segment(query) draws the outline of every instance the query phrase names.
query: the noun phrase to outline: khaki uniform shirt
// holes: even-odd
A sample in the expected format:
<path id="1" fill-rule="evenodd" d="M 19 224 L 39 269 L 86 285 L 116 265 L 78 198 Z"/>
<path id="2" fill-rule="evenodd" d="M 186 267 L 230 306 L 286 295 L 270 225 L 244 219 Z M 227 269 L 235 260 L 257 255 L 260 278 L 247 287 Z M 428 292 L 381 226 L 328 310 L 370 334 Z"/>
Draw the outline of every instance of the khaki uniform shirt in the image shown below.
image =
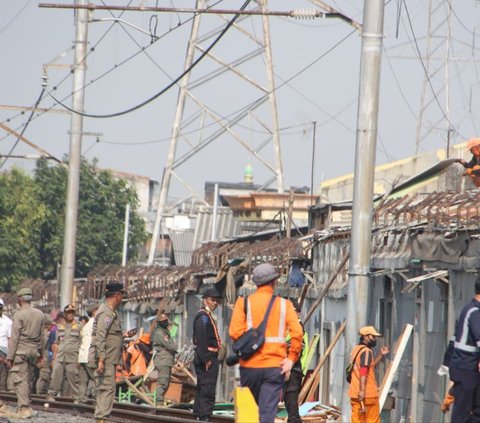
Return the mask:
<path id="1" fill-rule="evenodd" d="M 90 366 L 92 362 L 97 363 L 101 358 L 105 364 L 121 364 L 122 350 L 123 334 L 119 317 L 116 311 L 111 309 L 107 304 L 103 303 L 100 306 L 94 319 L 92 334 L 92 343 L 90 349 L 89 360 Z"/>
<path id="2" fill-rule="evenodd" d="M 174 362 L 175 353 L 177 352 L 175 344 L 171 337 L 169 330 L 161 327 L 156 327 L 153 336 L 153 343 L 155 351 L 155 355 L 154 360 L 155 365 L 159 367 L 164 366 L 172 366 Z"/>
<path id="3" fill-rule="evenodd" d="M 44 320 L 43 313 L 29 304 L 25 304 L 14 314 L 11 335 L 9 339 L 7 360 L 13 360 L 15 355 L 28 355 L 36 357 L 42 356 L 45 346 L 43 334 Z"/>
<path id="4" fill-rule="evenodd" d="M 81 329 L 80 324 L 76 321 L 71 322 L 73 323 L 60 324 L 57 328 L 55 343 L 58 347 L 58 348 L 55 360 L 58 362 L 73 363 L 78 361 L 78 356 L 81 340 Z"/>

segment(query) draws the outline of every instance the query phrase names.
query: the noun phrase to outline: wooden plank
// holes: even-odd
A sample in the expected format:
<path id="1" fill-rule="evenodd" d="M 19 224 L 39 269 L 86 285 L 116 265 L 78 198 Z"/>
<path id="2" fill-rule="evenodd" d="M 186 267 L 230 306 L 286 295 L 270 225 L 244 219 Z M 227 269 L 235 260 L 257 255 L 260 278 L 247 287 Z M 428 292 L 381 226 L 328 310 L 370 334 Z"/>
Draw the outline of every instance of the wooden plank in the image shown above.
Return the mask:
<path id="1" fill-rule="evenodd" d="M 300 310 L 302 309 L 308 289 L 310 284 L 309 280 L 307 280 L 302 287 L 299 298 L 298 302 Z"/>
<path id="2" fill-rule="evenodd" d="M 340 338 L 345 329 L 346 325 L 346 321 L 343 322 L 324 354 L 310 376 L 310 377 L 305 383 L 301 390 L 299 397 L 299 404 L 302 404 L 306 399 L 311 389 L 312 385 L 314 385 L 315 379 L 323 365 L 329 356 L 334 347 Z"/>
<path id="3" fill-rule="evenodd" d="M 148 404 L 153 407 L 155 407 L 155 405 L 153 401 L 146 395 L 142 392 L 132 383 L 130 381 L 127 377 L 123 377 L 123 379 L 127 384 L 132 391 L 135 392 L 136 395 Z"/>
<path id="4" fill-rule="evenodd" d="M 389 390 L 393 381 L 393 379 L 397 370 L 413 329 L 413 324 L 406 324 L 403 331 L 401 335 L 397 341 L 394 351 L 394 359 L 390 363 L 388 367 L 384 378 L 380 387 L 380 399 L 379 397 L 380 410 L 382 409 L 386 399 Z"/>
<path id="5" fill-rule="evenodd" d="M 174 366 L 176 370 L 184 372 L 193 382 L 196 386 L 197 383 L 197 380 L 195 376 L 188 370 L 186 363 L 182 363 L 178 362 Z"/>

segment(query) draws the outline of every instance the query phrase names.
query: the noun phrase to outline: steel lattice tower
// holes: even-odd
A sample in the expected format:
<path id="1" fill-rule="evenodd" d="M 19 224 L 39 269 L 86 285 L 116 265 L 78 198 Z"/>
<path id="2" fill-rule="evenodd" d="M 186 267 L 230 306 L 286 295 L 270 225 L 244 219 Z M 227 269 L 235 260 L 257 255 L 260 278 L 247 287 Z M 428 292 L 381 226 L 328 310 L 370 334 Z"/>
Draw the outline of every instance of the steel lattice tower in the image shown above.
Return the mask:
<path id="1" fill-rule="evenodd" d="M 262 185 L 267 186 L 276 180 L 277 192 L 283 192 L 283 170 L 281 148 L 279 135 L 271 43 L 269 17 L 263 14 L 254 18 L 261 21 L 261 29 L 255 31 L 250 17 L 240 16 L 227 33 L 230 50 L 214 49 L 208 52 L 201 64 L 185 75 L 179 85 L 179 92 L 169 148 L 162 180 L 156 217 L 148 261 L 152 265 L 163 216 L 167 213 L 167 200 L 171 184 L 173 178 L 187 190 L 187 196 L 175 204 L 194 198 L 202 199 L 181 175 L 178 168 L 210 144 L 221 138 L 223 142 L 236 142 L 248 151 L 249 156 L 260 162 L 273 176 Z M 222 31 L 231 17 L 219 15 L 208 15 L 197 14 L 193 19 L 184 68 L 188 69 Z M 245 108 L 239 102 L 237 111 L 226 116 L 220 112 L 214 98 L 215 82 L 219 78 L 233 78 L 232 83 L 238 84 L 235 89 L 251 93 Z M 267 135 L 256 145 L 252 145 L 246 126 L 251 126 L 252 122 Z M 263 11 L 267 10 L 267 0 L 257 0 L 252 6 Z M 196 9 L 203 9 L 209 7 L 209 0 L 196 0 Z M 253 75 L 260 65 L 265 69 L 265 74 L 260 78 Z M 269 144 L 270 157 L 264 152 L 260 152 Z M 190 134 L 195 131 L 199 135 L 195 141 Z"/>
<path id="2" fill-rule="evenodd" d="M 438 138 L 442 139 L 448 150 L 452 129 L 450 115 L 449 69 L 451 54 L 451 23 L 452 11 L 450 2 L 446 0 L 429 0 L 428 29 L 425 57 L 423 60 L 424 72 L 416 134 L 416 144 L 415 155 L 426 144 L 432 144 L 438 146 Z"/>

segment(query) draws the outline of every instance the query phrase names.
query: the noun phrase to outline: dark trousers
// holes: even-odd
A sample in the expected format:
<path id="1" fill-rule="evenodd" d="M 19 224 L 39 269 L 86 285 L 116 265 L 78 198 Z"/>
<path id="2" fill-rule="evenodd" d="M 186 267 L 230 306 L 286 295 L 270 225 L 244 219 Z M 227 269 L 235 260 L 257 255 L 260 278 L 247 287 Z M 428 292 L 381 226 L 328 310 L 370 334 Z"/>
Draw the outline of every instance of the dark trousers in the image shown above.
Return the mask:
<path id="1" fill-rule="evenodd" d="M 219 368 L 219 363 L 217 358 L 212 359 L 212 363 L 208 370 L 204 369 L 206 364 L 195 358 L 194 362 L 194 366 L 197 378 L 196 394 L 193 407 L 193 414 L 200 420 L 207 420 L 210 416 L 212 414 L 215 403 L 215 397 L 216 385 Z"/>
<path id="2" fill-rule="evenodd" d="M 7 385 L 8 369 L 6 365 L 5 361 L 1 361 L 0 364 L 0 391 L 7 391 Z"/>
<path id="3" fill-rule="evenodd" d="M 301 369 L 296 369 L 294 368 L 291 373 L 290 377 L 286 384 L 284 398 L 285 405 L 288 415 L 287 423 L 302 423 L 299 413 L 298 400 L 302 382 L 303 376 Z"/>
<path id="4" fill-rule="evenodd" d="M 240 377 L 242 387 L 248 387 L 256 401 L 259 408 L 260 419 L 260 423 L 273 423 L 277 414 L 278 406 L 283 388 L 284 384 L 284 375 L 281 374 L 281 368 L 252 368 L 240 367 Z"/>
<path id="5" fill-rule="evenodd" d="M 480 423 L 480 373 L 476 370 L 468 370 L 449 368 L 450 378 L 454 382 L 453 391 L 454 400 L 451 418 L 452 423 Z"/>

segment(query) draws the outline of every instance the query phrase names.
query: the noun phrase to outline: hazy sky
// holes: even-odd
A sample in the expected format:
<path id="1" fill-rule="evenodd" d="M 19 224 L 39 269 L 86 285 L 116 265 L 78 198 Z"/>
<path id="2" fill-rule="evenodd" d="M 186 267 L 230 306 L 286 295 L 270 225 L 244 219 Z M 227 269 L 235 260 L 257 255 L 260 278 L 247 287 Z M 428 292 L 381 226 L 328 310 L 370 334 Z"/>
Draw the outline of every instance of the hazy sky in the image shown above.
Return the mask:
<path id="1" fill-rule="evenodd" d="M 285 186 L 310 186 L 313 121 L 317 121 L 314 183 L 353 171 L 361 36 L 343 21 L 332 19 L 297 20 L 272 16 L 270 22 Z M 120 18 L 132 25 L 114 23 L 110 12 L 97 10 L 89 27 L 89 47 L 86 98 L 86 113 L 100 115 L 120 112 L 138 104 L 161 90 L 182 72 L 191 28 L 189 14 L 125 12 Z M 51 108 L 54 102 L 49 93 L 71 105 L 72 80 L 69 67 L 73 60 L 72 42 L 74 38 L 73 11 L 39 8 L 36 0 L 3 0 L 0 7 L 0 45 L 3 55 L 0 84 L 1 105 L 32 106 L 39 99 L 44 65 L 48 76 L 48 85 L 38 107 Z M 425 56 L 429 1 L 408 0 L 404 2 L 387 1 L 385 12 L 385 48 L 382 65 L 379 135 L 377 163 L 408 157 L 415 153 L 417 124 L 426 62 L 418 60 L 418 50 Z M 429 127 L 434 131 L 420 143 L 420 152 L 445 147 L 448 115 L 452 129 L 452 144 L 478 134 L 480 87 L 479 52 L 480 2 L 473 0 L 451 2 L 451 44 L 436 41 L 432 46 L 435 59 L 430 62 L 431 77 L 425 102 L 430 104 L 424 115 L 424 133 Z M 83 152 L 88 159 L 98 158 L 99 165 L 160 180 L 165 163 L 179 89 L 175 87 L 154 101 L 134 112 L 111 119 L 85 118 L 84 131 L 102 135 L 84 137 Z M 237 182 L 242 181 L 244 166 L 251 160 L 255 182 L 262 183 L 271 176 L 262 164 L 229 136 L 223 136 L 175 171 L 195 189 L 201 191 L 205 180 Z M 195 96 L 223 118 L 233 115 L 260 96 L 260 91 L 251 89 L 237 76 L 222 74 L 195 89 Z M 25 131 L 25 137 L 59 158 L 68 153 L 70 117 L 65 114 L 44 113 L 35 115 Z M 251 51 L 248 39 L 231 28 L 211 52 L 229 63 Z M 269 119 L 269 109 L 265 108 L 258 116 L 247 114 L 238 129 L 250 147 L 258 149 L 268 136 L 260 121 Z M 194 107 L 188 105 L 184 116 L 197 118 L 191 125 L 186 142 L 193 145 L 213 132 L 213 126 L 201 131 Z M 1 109 L 0 121 L 20 133 L 30 113 Z M 258 57 L 241 65 L 242 70 L 264 86 L 266 82 L 264 58 Z M 328 3 L 361 23 L 363 1 L 337 1 Z M 131 0 L 128 5 L 194 7 L 194 1 L 175 1 Z M 295 8 L 316 8 L 306 1 L 291 2 L 277 0 L 270 2 L 270 10 L 288 11 Z M 192 72 L 192 82 L 216 68 L 212 60 L 203 60 Z M 261 17 L 246 18 L 241 24 L 252 34 L 261 35 Z M 433 26 L 445 18 L 448 2 L 434 1 Z M 1 131 L 0 154 L 9 154 L 17 139 Z M 200 33 L 226 24 L 215 16 L 204 16 Z M 15 155 L 37 155 L 34 150 L 21 142 L 12 150 Z M 9 159 L 4 168 L 15 165 L 31 170 L 32 160 Z M 244 1 L 218 1 L 216 8 L 238 9 Z M 273 164 L 274 158 L 270 146 L 261 150 L 262 159 Z M 151 36 L 135 29 L 131 25 L 160 37 L 154 44 Z M 97 0 L 96 4 L 127 4 L 119 1 Z M 448 51 L 450 58 L 449 67 L 443 66 Z M 185 152 L 185 147 L 179 146 L 179 155 Z"/>

